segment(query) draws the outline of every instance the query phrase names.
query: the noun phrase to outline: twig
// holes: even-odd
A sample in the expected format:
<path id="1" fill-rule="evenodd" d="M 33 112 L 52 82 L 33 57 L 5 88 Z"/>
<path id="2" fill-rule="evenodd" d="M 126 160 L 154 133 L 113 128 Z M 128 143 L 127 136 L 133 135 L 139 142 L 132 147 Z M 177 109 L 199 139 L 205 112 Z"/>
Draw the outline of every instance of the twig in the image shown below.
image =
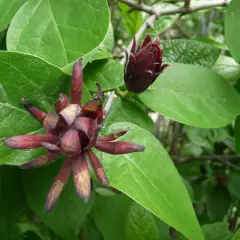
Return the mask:
<path id="1" fill-rule="evenodd" d="M 156 13 L 153 7 L 150 7 L 141 3 L 140 5 L 139 3 L 129 0 L 118 0 L 121 2 L 126 4 L 136 10 L 142 11 L 150 14 L 156 14 Z"/>
<path id="2" fill-rule="evenodd" d="M 230 161 L 233 161 L 240 160 L 240 155 L 234 156 L 220 155 L 216 155 L 212 153 L 211 154 L 211 155 L 206 156 L 190 157 L 181 159 L 178 164 L 183 164 L 196 160 L 204 161 L 205 160 L 209 160 L 216 161 L 220 162 L 225 165 L 232 169 L 237 171 L 240 172 L 240 167 L 239 167 L 235 165 Z M 179 157 L 173 156 L 172 155 L 172 159 L 179 159 Z"/>
<path id="3" fill-rule="evenodd" d="M 147 12 L 147 13 L 159 16 L 174 14 L 183 14 L 190 13 L 201 10 L 218 7 L 224 6 L 223 7 L 228 5 L 230 1 L 228 0 L 224 0 L 206 1 L 202 2 L 194 4 L 194 5 L 186 7 L 187 6 L 181 7 L 177 7 L 161 8 L 156 8 L 147 6 L 143 4 L 137 4 L 137 3 L 130 0 L 119 0 L 119 1 L 128 5 L 135 8 L 137 10 Z"/>

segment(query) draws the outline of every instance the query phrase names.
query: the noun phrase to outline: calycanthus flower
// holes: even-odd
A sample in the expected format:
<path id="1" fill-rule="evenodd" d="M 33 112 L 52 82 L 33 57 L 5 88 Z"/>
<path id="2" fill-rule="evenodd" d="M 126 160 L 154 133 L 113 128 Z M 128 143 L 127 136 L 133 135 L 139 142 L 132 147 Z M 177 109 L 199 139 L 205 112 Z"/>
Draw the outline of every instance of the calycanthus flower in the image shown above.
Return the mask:
<path id="1" fill-rule="evenodd" d="M 141 47 L 137 45 L 135 38 L 133 40 L 133 44 L 130 53 L 129 57 L 127 52 L 127 60 L 125 66 L 125 75 L 124 79 L 127 89 L 132 92 L 140 93 L 146 90 L 155 80 L 164 69 L 170 65 L 166 64 L 162 64 L 162 56 L 163 52 L 159 45 L 159 40 L 152 42 L 151 38 L 148 34 L 142 43 Z"/>
<path id="2" fill-rule="evenodd" d="M 21 168 L 33 168 L 42 166 L 52 162 L 61 154 L 67 156 L 48 194 L 44 210 L 48 211 L 54 206 L 70 176 L 72 168 L 74 183 L 78 195 L 86 201 L 89 199 L 91 191 L 91 182 L 87 158 L 87 156 L 98 180 L 108 188 L 109 183 L 102 165 L 98 158 L 92 150 L 93 147 L 103 152 L 111 154 L 121 154 L 144 151 L 144 146 L 122 141 L 115 142 L 117 138 L 125 134 L 128 130 L 119 131 L 106 136 L 99 136 L 99 134 L 104 122 L 104 113 L 102 105 L 102 93 L 100 84 L 97 83 L 98 91 L 97 96 L 81 107 L 83 84 L 83 76 L 81 59 L 74 63 L 73 71 L 71 95 L 71 103 L 69 103 L 67 96 L 61 93 L 59 99 L 54 106 L 56 113 L 46 113 L 29 103 L 23 99 L 22 102 L 25 108 L 38 120 L 42 123 L 47 134 L 43 134 L 23 135 L 11 137 L 4 140 L 5 145 L 10 148 L 17 149 L 31 149 L 43 147 L 47 150 L 47 153 L 22 165 Z"/>

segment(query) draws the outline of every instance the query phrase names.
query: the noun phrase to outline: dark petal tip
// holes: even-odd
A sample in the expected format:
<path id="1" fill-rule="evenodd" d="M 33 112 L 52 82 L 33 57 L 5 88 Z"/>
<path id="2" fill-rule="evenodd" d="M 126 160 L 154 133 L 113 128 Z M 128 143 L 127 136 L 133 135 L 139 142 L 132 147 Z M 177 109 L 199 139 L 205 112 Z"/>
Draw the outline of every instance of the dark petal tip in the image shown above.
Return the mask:
<path id="1" fill-rule="evenodd" d="M 145 150 L 145 146 L 141 145 L 136 145 L 136 151 L 139 152 L 143 152 Z"/>

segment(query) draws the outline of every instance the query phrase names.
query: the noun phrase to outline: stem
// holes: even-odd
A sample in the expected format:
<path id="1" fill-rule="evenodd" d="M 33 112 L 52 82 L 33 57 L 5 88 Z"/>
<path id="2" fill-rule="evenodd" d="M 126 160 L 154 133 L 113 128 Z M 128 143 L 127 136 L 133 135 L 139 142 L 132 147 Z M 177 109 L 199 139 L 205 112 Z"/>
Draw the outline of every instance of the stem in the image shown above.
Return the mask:
<path id="1" fill-rule="evenodd" d="M 195 5 L 190 6 L 190 1 L 185 0 L 185 6 L 181 7 L 177 7 L 162 8 L 158 8 L 150 7 L 146 5 L 142 4 L 139 4 L 130 0 L 118 0 L 121 2 L 127 4 L 127 5 L 132 7 L 136 10 L 145 12 L 150 14 L 159 16 L 175 14 L 183 14 L 190 13 L 201 10 L 218 7 L 223 7 L 228 5 L 230 1 L 228 0 L 224 0 L 206 1 L 202 2 L 194 4 Z"/>

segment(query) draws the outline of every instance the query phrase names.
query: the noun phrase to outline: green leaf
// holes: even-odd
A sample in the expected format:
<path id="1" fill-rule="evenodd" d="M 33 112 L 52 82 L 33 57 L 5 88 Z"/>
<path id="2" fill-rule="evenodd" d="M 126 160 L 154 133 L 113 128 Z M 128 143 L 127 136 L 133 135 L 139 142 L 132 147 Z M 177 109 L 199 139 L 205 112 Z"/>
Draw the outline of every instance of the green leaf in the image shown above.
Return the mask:
<path id="1" fill-rule="evenodd" d="M 240 240 L 240 229 L 238 229 L 238 230 L 234 235 L 232 239 L 233 240 Z"/>
<path id="2" fill-rule="evenodd" d="M 109 27 L 105 40 L 104 38 L 104 40 L 98 47 L 82 57 L 83 59 L 82 64 L 84 69 L 84 67 L 89 63 L 87 62 L 92 62 L 98 60 L 110 58 L 112 57 L 112 51 L 114 44 L 114 37 L 112 24 L 110 22 Z M 74 62 L 72 62 L 62 68 L 62 70 L 68 74 L 71 74 Z"/>
<path id="3" fill-rule="evenodd" d="M 139 95 L 140 100 L 144 102 L 149 107 L 165 116 L 182 123 L 205 128 L 212 128 L 223 127 L 232 121 L 240 112 L 240 96 L 221 76 L 210 70 L 199 66 L 188 65 L 186 64 L 172 63 L 158 78 L 153 84 L 148 91 Z"/>
<path id="4" fill-rule="evenodd" d="M 147 210 L 143 207 L 137 203 L 133 203 L 130 210 L 126 225 L 126 233 L 127 237 L 126 240 L 158 240 L 159 238 L 158 234 L 158 230 L 153 216 L 152 213 Z"/>
<path id="5" fill-rule="evenodd" d="M 126 240 L 126 234 L 125 230 L 126 226 L 126 222 L 129 211 L 133 201 L 126 196 L 122 194 L 122 195 L 107 197 L 96 195 L 96 199 L 93 207 L 91 212 L 91 216 L 93 216 L 94 221 L 97 227 L 102 234 L 105 240 Z"/>
<path id="6" fill-rule="evenodd" d="M 235 141 L 235 149 L 236 153 L 240 153 L 240 116 L 238 116 L 235 121 L 234 129 Z"/>
<path id="7" fill-rule="evenodd" d="M 13 17 L 19 8 L 27 0 L 10 0 L 12 1 L 5 0 L 1 0 L 0 3 L 0 17 L 1 15 L 0 24 L 0 30 L 1 30 L 7 27 L 7 26 L 10 22 Z"/>
<path id="8" fill-rule="evenodd" d="M 228 230 L 228 223 L 226 222 L 218 222 L 216 223 L 203 225 L 202 228 L 203 234 L 204 232 L 205 240 L 230 240 L 233 234 L 233 233 Z"/>
<path id="9" fill-rule="evenodd" d="M 227 80 L 231 80 L 231 81 L 239 78 L 240 76 L 240 66 L 233 58 L 226 56 L 220 56 L 216 63 L 215 64 L 213 68 L 213 70 L 220 74 L 222 76 Z"/>
<path id="10" fill-rule="evenodd" d="M 116 98 L 113 103 L 111 107 L 110 111 L 105 121 L 105 126 L 108 126 L 116 122 L 124 122 L 124 121 L 133 123 L 149 131 L 150 132 L 152 132 L 153 128 L 153 122 L 147 114 L 143 107 L 137 102 L 133 100 L 129 99 Z"/>
<path id="11" fill-rule="evenodd" d="M 227 189 L 225 187 L 217 185 L 216 182 L 208 181 L 205 189 L 206 199 L 206 208 L 209 216 L 211 220 L 215 222 L 218 221 L 222 221 L 225 215 L 227 215 L 231 202 L 231 198 L 229 194 Z"/>
<path id="12" fill-rule="evenodd" d="M 189 64 L 200 65 L 211 69 L 217 60 L 220 54 L 221 50 L 216 48 L 212 46 L 198 41 L 190 40 L 182 40 L 178 39 L 180 40 L 171 40 L 161 41 L 161 45 L 163 46 L 164 51 L 163 55 L 164 59 L 162 59 L 166 62 L 175 62 Z"/>
<path id="13" fill-rule="evenodd" d="M 0 169 L 0 227 L 0 239 L 5 240 L 16 240 L 20 239 L 20 232 L 17 225 L 17 222 L 24 209 L 25 205 L 24 197 L 22 187 L 21 177 L 19 169 L 15 167 L 5 166 L 1 166 Z"/>
<path id="14" fill-rule="evenodd" d="M 76 240 L 76 237 L 78 234 L 85 218 L 90 211 L 93 201 L 93 193 L 89 201 L 86 203 L 78 196 L 75 190 L 72 179 L 69 180 L 64 189 L 64 190 L 53 209 L 47 213 L 44 210 L 45 203 L 48 191 L 52 185 L 54 180 L 58 173 L 60 169 L 62 162 L 61 160 L 57 160 L 52 164 L 42 168 L 28 170 L 24 170 L 22 174 L 23 178 L 23 184 L 27 201 L 29 205 L 32 209 L 44 223 L 48 227 L 56 234 L 67 240 Z"/>
<path id="15" fill-rule="evenodd" d="M 141 27 L 142 23 L 142 16 L 140 11 L 131 11 L 131 7 L 123 3 L 119 2 L 119 6 L 121 10 L 121 14 L 125 25 L 131 37 L 133 37 L 139 29 Z"/>
<path id="16" fill-rule="evenodd" d="M 194 38 L 194 40 L 201 42 L 206 43 L 216 48 L 218 48 L 222 50 L 228 50 L 228 49 L 227 45 L 221 42 L 217 41 L 213 39 L 204 37 L 205 38 Z"/>
<path id="17" fill-rule="evenodd" d="M 84 69 L 84 82 L 88 88 L 88 89 L 92 91 L 96 91 L 96 82 L 100 82 L 103 91 L 104 91 L 116 88 L 122 85 L 123 85 L 123 71 L 124 73 L 123 66 L 119 63 L 121 62 L 111 59 L 107 60 L 101 60 L 95 61 L 92 63 L 88 63 L 88 64 Z"/>
<path id="18" fill-rule="evenodd" d="M 31 103 L 46 111 L 53 111 L 53 105 L 57 100 L 60 93 L 70 93 L 71 77 L 66 74 L 56 67 L 37 57 L 20 53 L 4 52 L 0 52 L 0 71 L 1 75 L 0 92 L 0 140 L 10 136 L 26 134 L 41 131 L 41 124 L 28 113 L 21 104 L 21 98 L 26 98 Z M 7 149 L 0 141 L 0 164 L 8 164 L 19 165 L 28 160 L 41 154 L 42 150 L 29 150 L 25 151 L 21 150 L 13 150 Z M 84 102 L 91 97 L 86 88 L 84 88 Z"/>
<path id="19" fill-rule="evenodd" d="M 155 137 L 148 132 L 135 125 L 128 123 L 118 123 L 108 127 L 108 132 L 113 132 L 122 129 L 130 128 L 130 130 L 123 136 L 119 139 L 145 145 L 145 152 L 120 155 L 114 155 L 102 154 L 103 164 L 110 182 L 111 186 L 123 192 L 168 224 L 172 226 L 184 234 L 188 238 L 197 240 L 199 239 L 203 239 L 192 205 L 191 201 L 183 182 L 166 151 Z"/>
<path id="20" fill-rule="evenodd" d="M 109 19 L 109 10 L 106 0 L 90 0 L 86 1 L 70 0 L 61 0 L 61 3 L 57 0 L 31 0 L 33 1 L 28 1 L 22 6 L 14 17 L 10 25 L 7 37 L 7 46 L 9 51 L 18 51 L 28 53 L 39 56 L 44 59 L 60 67 L 62 67 L 84 55 L 96 48 L 104 39 L 108 31 Z"/>
<path id="21" fill-rule="evenodd" d="M 240 4 L 239 0 L 232 0 L 227 8 L 227 10 L 225 16 L 225 35 L 227 44 L 230 51 L 235 60 L 240 63 L 240 47 L 239 43 L 240 37 L 239 33 L 240 15 Z"/>
<path id="22" fill-rule="evenodd" d="M 114 46 L 114 38 L 113 27 L 111 23 L 110 23 L 106 37 L 102 43 L 95 49 L 94 50 L 83 57 L 83 65 L 87 62 L 91 62 L 97 60 L 106 59 L 104 58 L 109 58 L 113 55 L 111 54 Z"/>

